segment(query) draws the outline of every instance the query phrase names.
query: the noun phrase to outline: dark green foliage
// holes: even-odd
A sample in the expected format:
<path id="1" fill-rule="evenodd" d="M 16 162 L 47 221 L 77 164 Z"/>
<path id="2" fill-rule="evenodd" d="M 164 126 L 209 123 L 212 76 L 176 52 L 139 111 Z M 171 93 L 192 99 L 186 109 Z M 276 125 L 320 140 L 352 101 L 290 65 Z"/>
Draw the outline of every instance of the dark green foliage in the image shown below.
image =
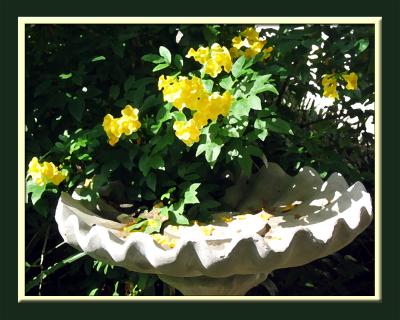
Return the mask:
<path id="1" fill-rule="evenodd" d="M 234 63 L 232 74 L 223 73 L 216 79 L 202 79 L 208 91 L 227 90 L 235 93 L 236 100 L 228 117 L 220 120 L 223 126 L 213 123 L 206 127 L 199 143 L 189 148 L 177 141 L 172 126 L 173 119 L 183 119 L 187 116 L 163 101 L 162 94 L 157 87 L 157 79 L 162 74 L 199 74 L 199 63 L 185 57 L 189 49 L 217 42 L 230 48 L 232 38 L 247 26 L 236 25 L 33 25 L 26 27 L 26 164 L 33 156 L 62 165 L 69 173 L 69 180 L 58 187 L 48 185 L 42 188 L 28 183 L 26 207 L 26 275 L 28 295 L 152 295 L 175 294 L 154 276 L 137 274 L 82 256 L 68 245 L 56 246 L 62 242 L 54 218 L 55 205 L 61 191 L 71 192 L 86 179 L 93 179 L 93 189 L 97 192 L 110 181 L 119 180 L 126 188 L 123 197 L 139 206 L 151 207 L 158 199 L 164 202 L 169 220 L 185 224 L 191 219 L 206 219 L 209 212 L 221 208 L 217 200 L 241 173 L 250 174 L 263 164 L 262 155 L 279 164 L 290 174 L 295 174 L 302 166 L 313 166 L 324 178 L 335 172 L 341 172 L 350 184 L 358 180 L 364 183 L 370 193 L 374 193 L 374 135 L 366 131 L 366 122 L 375 112 L 364 106 L 374 102 L 374 28 L 368 25 L 311 25 L 299 26 L 283 25 L 278 29 L 263 29 L 259 35 L 273 34 L 268 39 L 268 46 L 274 46 L 268 61 L 261 61 L 259 56 L 251 59 L 240 58 Z M 248 295 L 369 295 L 373 293 L 374 269 L 373 226 L 353 243 L 334 255 L 314 262 L 304 267 L 275 271 L 266 286 L 254 288 Z M 127 103 L 139 108 L 142 125 L 140 131 L 120 140 L 117 147 L 110 147 L 101 124 L 107 112 L 118 118 L 121 110 Z M 345 72 L 345 65 L 359 76 L 357 91 L 338 88 L 341 99 L 319 111 L 307 97 L 307 93 L 322 95 L 321 80 L 325 74 Z M 178 27 L 184 35 L 178 44 L 176 38 Z M 344 120 L 359 117 L 353 125 Z M 358 109 L 351 108 L 356 103 L 363 105 Z M 309 58 L 313 45 L 318 47 Z M 41 252 L 47 253 L 41 263 Z"/>

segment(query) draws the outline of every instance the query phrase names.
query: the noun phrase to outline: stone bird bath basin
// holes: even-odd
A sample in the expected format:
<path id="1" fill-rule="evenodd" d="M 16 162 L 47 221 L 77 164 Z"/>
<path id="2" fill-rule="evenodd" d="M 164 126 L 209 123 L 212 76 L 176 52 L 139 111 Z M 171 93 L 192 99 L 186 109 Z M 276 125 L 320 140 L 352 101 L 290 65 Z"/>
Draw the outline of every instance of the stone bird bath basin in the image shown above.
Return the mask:
<path id="1" fill-rule="evenodd" d="M 213 215 L 213 222 L 207 225 L 177 226 L 167 226 L 163 232 L 163 241 L 158 241 L 150 235 L 140 232 L 128 233 L 121 231 L 125 224 L 102 218 L 94 208 L 85 207 L 77 194 L 72 197 L 64 192 L 58 202 L 55 217 L 61 234 L 65 241 L 76 248 L 99 260 L 137 272 L 157 274 L 161 280 L 181 291 L 185 295 L 244 295 L 248 290 L 264 281 L 270 272 L 277 269 L 303 265 L 336 252 L 354 240 L 370 223 L 372 219 L 371 198 L 361 183 L 357 182 L 349 187 L 344 178 L 338 173 L 333 174 L 324 182 L 313 168 L 305 167 L 294 177 L 287 175 L 276 163 L 269 163 L 268 168 L 264 167 L 249 179 L 240 181 L 235 185 L 227 190 L 222 200 L 232 211 Z"/>

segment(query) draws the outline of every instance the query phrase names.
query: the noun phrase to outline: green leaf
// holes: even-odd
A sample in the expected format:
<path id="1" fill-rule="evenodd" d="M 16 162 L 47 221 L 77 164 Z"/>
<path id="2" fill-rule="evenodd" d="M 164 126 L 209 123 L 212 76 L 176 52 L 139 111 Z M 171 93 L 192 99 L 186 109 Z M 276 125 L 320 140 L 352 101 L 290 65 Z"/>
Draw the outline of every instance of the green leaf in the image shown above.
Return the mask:
<path id="1" fill-rule="evenodd" d="M 164 58 L 156 54 L 147 54 L 141 57 L 142 60 L 147 62 L 151 62 L 156 64 L 164 62 Z"/>
<path id="2" fill-rule="evenodd" d="M 159 232 L 161 228 L 163 221 L 162 221 L 159 219 L 153 219 L 151 224 L 149 225 L 148 223 L 144 231 L 145 233 L 150 234 L 155 232 Z"/>
<path id="3" fill-rule="evenodd" d="M 181 55 L 177 54 L 173 56 L 175 57 L 174 58 L 173 60 L 174 64 L 178 70 L 181 70 L 183 66 L 183 57 Z"/>
<path id="4" fill-rule="evenodd" d="M 154 148 L 151 153 L 151 154 L 155 154 L 163 150 L 169 145 L 171 145 L 174 141 L 174 135 L 170 132 L 164 136 L 155 136 L 159 139 L 152 141 L 153 144 L 155 144 Z"/>
<path id="5" fill-rule="evenodd" d="M 146 88 L 145 90 L 145 86 L 140 86 L 136 91 L 135 89 L 134 94 L 132 100 L 134 105 L 139 106 L 141 106 L 143 102 L 144 95 Z"/>
<path id="6" fill-rule="evenodd" d="M 153 72 L 161 70 L 166 68 L 169 67 L 169 64 L 163 63 L 164 64 L 159 64 L 152 69 Z"/>
<path id="7" fill-rule="evenodd" d="M 149 188 L 154 192 L 155 192 L 156 188 L 156 175 L 152 172 L 150 172 L 146 177 L 146 183 Z"/>
<path id="8" fill-rule="evenodd" d="M 129 76 L 127 80 L 124 83 L 124 91 L 127 92 L 134 87 L 135 83 L 135 77 L 133 76 Z"/>
<path id="9" fill-rule="evenodd" d="M 197 195 L 197 190 L 201 184 L 202 183 L 194 183 L 189 186 L 189 187 L 184 193 L 184 204 L 192 204 L 199 203 L 199 201 L 196 195 Z"/>
<path id="10" fill-rule="evenodd" d="M 173 116 L 175 120 L 180 121 L 186 121 L 186 117 L 184 113 L 181 111 L 175 111 L 170 114 Z"/>
<path id="11" fill-rule="evenodd" d="M 217 42 L 218 38 L 217 37 L 220 32 L 217 28 L 219 28 L 219 26 L 218 25 L 212 26 L 208 25 L 204 28 L 202 29 L 203 35 L 206 40 L 210 45 L 213 43 Z"/>
<path id="12" fill-rule="evenodd" d="M 153 106 L 161 105 L 162 103 L 161 99 L 160 99 L 158 94 L 152 94 L 154 95 L 147 96 L 144 101 L 142 105 L 141 112 L 143 112 L 148 108 L 155 107 Z"/>
<path id="13" fill-rule="evenodd" d="M 220 155 L 221 149 L 223 145 L 222 145 L 212 142 L 206 144 L 205 155 L 205 157 L 207 161 L 211 166 L 212 167 L 216 162 L 219 155 Z"/>
<path id="14" fill-rule="evenodd" d="M 171 53 L 166 47 L 162 46 L 160 46 L 159 51 L 160 56 L 162 56 L 167 64 L 170 65 L 171 63 Z"/>
<path id="15" fill-rule="evenodd" d="M 245 56 L 241 56 L 240 58 L 236 60 L 232 67 L 232 75 L 236 78 L 238 78 L 242 73 L 242 69 L 246 61 L 246 57 Z"/>
<path id="16" fill-rule="evenodd" d="M 361 39 L 359 40 L 355 43 L 356 48 L 357 46 L 358 48 L 358 52 L 361 53 L 367 49 L 369 45 L 369 40 L 367 39 Z"/>
<path id="17" fill-rule="evenodd" d="M 195 162 L 193 163 L 188 163 L 183 166 L 179 166 L 177 172 L 179 177 L 184 178 L 188 175 L 194 173 L 198 172 L 196 171 L 203 165 L 199 162 Z"/>
<path id="18" fill-rule="evenodd" d="M 181 213 L 178 212 L 182 211 L 183 213 L 183 202 L 178 202 L 179 205 L 176 207 L 179 209 L 169 211 L 169 221 L 173 224 L 185 225 L 189 225 L 190 223 L 188 219 Z"/>
<path id="19" fill-rule="evenodd" d="M 252 95 L 247 98 L 247 103 L 250 108 L 256 110 L 260 110 L 262 109 L 261 100 L 258 96 L 254 95 Z"/>
<path id="20" fill-rule="evenodd" d="M 240 119 L 243 117 L 247 117 L 249 114 L 250 110 L 250 106 L 247 100 L 248 99 L 239 99 L 241 100 L 236 100 L 232 105 L 230 112 L 230 115 L 234 116 L 235 118 Z"/>
<path id="21" fill-rule="evenodd" d="M 108 181 L 108 176 L 105 174 L 97 174 L 93 177 L 92 182 L 93 184 L 92 189 L 95 191 L 99 190 L 99 188 L 105 185 Z"/>
<path id="22" fill-rule="evenodd" d="M 230 90 L 232 87 L 234 83 L 234 82 L 231 77 L 232 76 L 228 76 L 224 78 L 220 81 L 219 85 L 222 87 L 222 88 L 226 90 Z"/>
<path id="23" fill-rule="evenodd" d="M 60 74 L 59 77 L 60 79 L 64 80 L 72 77 L 72 73 L 67 73 L 69 74 Z"/>
<path id="24" fill-rule="evenodd" d="M 248 122 L 246 121 L 241 122 L 240 120 L 240 122 L 236 122 L 235 125 L 229 124 L 225 125 L 225 126 L 221 131 L 222 134 L 229 137 L 239 138 L 242 134 L 245 129 L 246 129 Z"/>
<path id="25" fill-rule="evenodd" d="M 171 195 L 176 189 L 176 187 L 171 187 L 173 188 L 169 188 L 167 192 L 163 194 L 160 198 L 160 200 L 169 199 L 170 199 Z"/>
<path id="26" fill-rule="evenodd" d="M 254 127 L 257 134 L 257 136 L 260 140 L 264 141 L 268 134 L 267 125 L 266 120 L 256 119 L 254 123 Z"/>
<path id="27" fill-rule="evenodd" d="M 211 79 L 209 80 L 204 80 L 203 78 L 202 82 L 208 93 L 212 93 L 212 91 L 214 83 Z"/>
<path id="28" fill-rule="evenodd" d="M 117 281 L 114 286 L 114 289 L 113 296 L 119 296 L 118 291 L 119 281 Z"/>
<path id="29" fill-rule="evenodd" d="M 205 152 L 206 148 L 206 144 L 204 142 L 203 144 L 199 144 L 196 150 L 196 155 L 195 153 L 196 157 L 197 157 L 204 152 Z"/>
<path id="30" fill-rule="evenodd" d="M 148 223 L 147 220 L 138 220 L 138 222 L 134 224 L 127 227 L 126 226 L 126 231 L 129 232 L 134 231 L 132 230 L 137 230 L 144 226 L 145 228 L 147 223 Z"/>
<path id="31" fill-rule="evenodd" d="M 173 115 L 170 111 L 172 106 L 170 103 L 163 105 L 162 106 L 159 110 L 156 116 L 156 124 L 152 125 L 151 127 L 151 131 L 155 134 L 157 134 L 161 127 L 163 123 L 171 119 Z"/>
<path id="32" fill-rule="evenodd" d="M 85 107 L 85 102 L 83 98 L 81 97 L 77 97 L 77 98 L 68 103 L 68 109 L 70 113 L 74 118 L 76 120 L 79 122 L 81 121 Z"/>
<path id="33" fill-rule="evenodd" d="M 112 100 L 117 100 L 118 97 L 120 93 L 120 87 L 116 85 L 112 85 L 110 88 L 109 94 L 110 98 L 114 99 Z"/>
<path id="34" fill-rule="evenodd" d="M 261 158 L 263 157 L 264 153 L 260 148 L 254 145 L 250 145 L 246 146 L 247 151 L 249 155 L 255 156 Z"/>
<path id="35" fill-rule="evenodd" d="M 143 176 L 147 176 L 151 168 L 149 162 L 149 156 L 146 154 L 144 154 L 140 159 L 138 165 L 140 171 L 142 172 Z"/>
<path id="36" fill-rule="evenodd" d="M 178 215 L 182 215 L 184 211 L 184 199 L 180 199 L 178 202 L 174 203 L 169 207 L 171 213 L 172 211 L 176 217 L 177 214 Z M 169 216 L 169 220 L 170 219 L 173 217 Z M 170 221 L 173 222 L 173 221 L 174 220 Z"/>
<path id="37" fill-rule="evenodd" d="M 246 176 L 250 176 L 251 175 L 252 167 L 252 160 L 249 154 L 242 149 L 240 151 L 241 155 L 238 159 L 239 164 L 243 172 Z"/>
<path id="38" fill-rule="evenodd" d="M 29 181 L 27 184 L 27 192 L 28 194 L 31 193 L 31 200 L 33 205 L 35 205 L 40 199 L 43 193 L 46 189 L 46 185 L 41 185 L 43 186 L 38 185 L 32 181 Z"/>
<path id="39" fill-rule="evenodd" d="M 158 155 L 152 155 L 150 159 L 149 160 L 149 166 L 154 169 L 163 170 L 165 170 L 165 164 L 163 159 L 160 155 L 156 154 Z"/>
<path id="40" fill-rule="evenodd" d="M 257 77 L 251 89 L 250 94 L 256 95 L 257 94 L 262 92 L 269 91 L 274 93 L 277 95 L 279 94 L 274 85 L 268 83 L 269 79 L 272 76 L 270 75 L 263 75 L 265 76 L 261 76 Z"/>
<path id="41" fill-rule="evenodd" d="M 102 56 L 98 56 L 94 58 L 90 61 L 93 62 L 94 62 L 106 60 L 106 57 Z"/>
<path id="42" fill-rule="evenodd" d="M 287 122 L 281 119 L 277 118 L 269 118 L 265 120 L 266 125 L 268 129 L 274 132 L 279 133 L 285 134 L 289 134 L 293 135 L 294 134 L 290 127 L 290 124 Z"/>

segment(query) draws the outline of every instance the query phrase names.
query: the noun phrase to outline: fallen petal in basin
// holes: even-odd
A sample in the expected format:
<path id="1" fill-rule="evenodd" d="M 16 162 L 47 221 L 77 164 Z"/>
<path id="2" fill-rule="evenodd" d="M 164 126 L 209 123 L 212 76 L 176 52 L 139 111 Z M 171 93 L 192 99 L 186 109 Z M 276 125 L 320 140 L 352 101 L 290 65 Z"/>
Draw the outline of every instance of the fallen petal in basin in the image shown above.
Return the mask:
<path id="1" fill-rule="evenodd" d="M 83 206 L 82 202 L 65 193 L 60 197 L 56 212 L 56 219 L 61 234 L 66 242 L 95 258 L 137 272 L 158 274 L 161 279 L 188 295 L 243 295 L 251 288 L 266 279 L 268 273 L 277 269 L 302 265 L 335 252 L 347 245 L 369 225 L 372 219 L 372 208 L 370 196 L 361 183 L 357 182 L 350 187 L 339 173 L 334 173 L 324 182 L 313 168 L 304 167 L 295 177 L 288 176 L 277 164 L 271 163 L 246 181 L 242 180 L 236 185 L 228 189 L 222 201 L 231 208 L 230 212 L 215 214 L 213 222 L 207 225 L 196 224 L 192 226 L 169 226 L 164 229 L 163 234 L 156 237 L 141 232 L 127 233 L 123 231 L 124 224 L 105 219 Z"/>

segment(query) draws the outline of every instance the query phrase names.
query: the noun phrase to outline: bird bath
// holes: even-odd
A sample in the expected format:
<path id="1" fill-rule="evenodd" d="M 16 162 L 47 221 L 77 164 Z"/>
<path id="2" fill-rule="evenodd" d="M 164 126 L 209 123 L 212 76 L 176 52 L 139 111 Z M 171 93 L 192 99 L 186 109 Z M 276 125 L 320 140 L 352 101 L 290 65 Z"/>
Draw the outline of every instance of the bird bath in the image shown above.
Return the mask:
<path id="1" fill-rule="evenodd" d="M 176 288 L 185 295 L 245 295 L 248 290 L 264 281 L 272 270 L 303 265 L 336 252 L 354 240 L 370 223 L 372 219 L 371 198 L 361 183 L 357 182 L 350 187 L 339 173 L 334 173 L 324 182 L 313 168 L 305 167 L 294 177 L 287 175 L 276 163 L 269 163 L 269 167 L 264 167 L 249 179 L 239 181 L 236 185 L 226 190 L 223 200 L 233 211 L 215 214 L 211 223 L 203 225 L 196 223 L 190 226 L 166 226 L 162 235 L 152 236 L 141 232 L 127 233 L 123 231 L 124 224 L 100 217 L 93 209 L 84 205 L 77 195 L 62 194 L 58 203 L 55 217 L 61 234 L 65 241 L 76 248 L 99 260 L 137 272 L 157 274 L 161 280 Z"/>

